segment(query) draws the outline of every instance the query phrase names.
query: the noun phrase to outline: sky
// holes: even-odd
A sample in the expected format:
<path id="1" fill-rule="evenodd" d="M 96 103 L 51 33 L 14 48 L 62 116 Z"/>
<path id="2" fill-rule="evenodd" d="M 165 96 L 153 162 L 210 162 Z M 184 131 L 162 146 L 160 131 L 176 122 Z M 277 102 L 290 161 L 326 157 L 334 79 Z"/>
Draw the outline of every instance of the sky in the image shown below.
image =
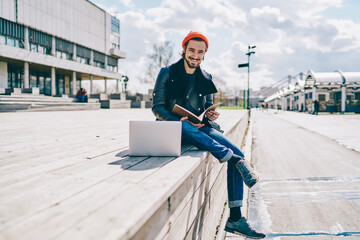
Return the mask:
<path id="1" fill-rule="evenodd" d="M 339 69 L 345 72 L 356 72 L 360 70 L 360 11 L 360 0 L 286 0 L 258 0 L 254 1 L 236 0 L 92 0 L 90 1 L 117 17 L 120 21 L 120 49 L 127 53 L 127 58 L 119 61 L 119 72 L 129 77 L 129 89 L 133 92 L 145 92 L 154 85 L 143 83 L 148 62 L 148 55 L 152 53 L 154 44 L 160 44 L 168 40 L 174 43 L 174 63 L 180 58 L 179 54 L 182 50 L 181 45 L 183 38 L 192 30 L 202 31 L 209 40 L 209 49 L 201 66 L 214 77 L 221 78 L 225 85 L 227 90 L 231 92 L 247 88 L 247 68 L 237 68 L 238 64 L 249 62 L 246 54 L 249 45 L 254 46 L 255 53 L 250 58 L 250 88 L 257 90 L 264 86 L 271 86 L 289 75 L 294 76 L 301 72 L 305 74 L 310 70 L 317 72 L 331 72 Z"/>

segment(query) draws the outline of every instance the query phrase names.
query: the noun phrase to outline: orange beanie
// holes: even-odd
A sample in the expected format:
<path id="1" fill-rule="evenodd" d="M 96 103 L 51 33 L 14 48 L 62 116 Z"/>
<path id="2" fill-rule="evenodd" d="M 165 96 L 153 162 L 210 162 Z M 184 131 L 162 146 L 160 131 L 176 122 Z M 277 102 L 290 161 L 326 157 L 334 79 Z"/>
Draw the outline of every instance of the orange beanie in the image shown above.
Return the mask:
<path id="1" fill-rule="evenodd" d="M 207 51 L 209 47 L 209 44 L 207 39 L 201 32 L 195 31 L 190 31 L 190 32 L 184 39 L 182 43 L 182 47 L 184 47 L 186 43 L 190 40 L 194 38 L 201 38 L 206 44 L 206 48 L 207 46 L 206 51 Z"/>

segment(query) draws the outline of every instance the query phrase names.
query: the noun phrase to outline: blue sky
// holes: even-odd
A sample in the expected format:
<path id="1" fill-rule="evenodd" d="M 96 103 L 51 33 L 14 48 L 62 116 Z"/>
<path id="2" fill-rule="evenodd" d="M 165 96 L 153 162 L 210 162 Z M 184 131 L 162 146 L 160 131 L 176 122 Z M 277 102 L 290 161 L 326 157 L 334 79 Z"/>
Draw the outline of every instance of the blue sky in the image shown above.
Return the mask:
<path id="1" fill-rule="evenodd" d="M 230 93 L 247 87 L 247 69 L 237 69 L 237 64 L 247 62 L 246 52 L 248 44 L 256 45 L 255 54 L 251 56 L 251 82 L 250 87 L 256 90 L 263 86 L 270 86 L 282 78 L 311 70 L 318 72 L 330 72 L 337 69 L 350 72 L 359 71 L 360 49 L 360 1 L 352 0 L 287 0 L 259 0 L 255 1 L 235 0 L 118 0 L 91 0 L 91 1 L 119 18 L 121 27 L 121 50 L 127 52 L 127 59 L 120 61 L 120 72 L 130 77 L 129 88 L 135 92 L 145 92 L 153 85 L 144 83 L 145 73 L 148 59 L 147 55 L 151 53 L 153 45 L 168 40 L 173 41 L 175 45 L 173 62 L 178 59 L 177 53 L 181 52 L 181 43 L 186 34 L 191 30 L 200 30 L 209 38 L 210 46 L 202 66 L 216 78 L 221 78 L 226 85 L 221 87 Z"/>

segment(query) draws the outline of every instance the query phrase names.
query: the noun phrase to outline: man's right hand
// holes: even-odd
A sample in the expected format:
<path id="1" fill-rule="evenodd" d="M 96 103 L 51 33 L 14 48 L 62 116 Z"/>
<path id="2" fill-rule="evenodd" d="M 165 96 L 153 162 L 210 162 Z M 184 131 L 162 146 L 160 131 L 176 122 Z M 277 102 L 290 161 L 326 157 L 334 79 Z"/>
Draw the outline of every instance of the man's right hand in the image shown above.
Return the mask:
<path id="1" fill-rule="evenodd" d="M 179 120 L 182 121 L 187 121 L 193 125 L 198 129 L 204 126 L 204 124 L 198 123 L 199 124 L 192 123 L 192 122 L 188 120 L 188 116 L 184 117 L 183 117 Z"/>

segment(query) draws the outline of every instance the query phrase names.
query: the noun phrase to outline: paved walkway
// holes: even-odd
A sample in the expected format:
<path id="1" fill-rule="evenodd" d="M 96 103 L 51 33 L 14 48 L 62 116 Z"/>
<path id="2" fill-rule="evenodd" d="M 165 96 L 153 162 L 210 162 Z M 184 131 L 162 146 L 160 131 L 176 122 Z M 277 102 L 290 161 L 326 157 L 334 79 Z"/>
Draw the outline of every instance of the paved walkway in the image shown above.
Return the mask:
<path id="1" fill-rule="evenodd" d="M 360 115 L 326 115 L 314 116 L 302 113 L 280 112 L 267 112 L 253 111 L 252 118 L 254 125 L 252 159 L 254 165 L 261 175 L 261 181 L 250 191 L 248 215 L 249 220 L 254 227 L 267 233 L 267 239 L 286 240 L 295 239 L 318 240 L 316 239 L 336 240 L 343 239 L 350 240 L 360 239 L 360 187 L 360 153 L 339 144 L 339 142 L 348 144 L 355 148 L 357 142 L 356 132 L 350 130 L 359 127 L 354 125 L 360 120 Z M 340 133 L 346 134 L 346 139 Z M 332 129 L 339 126 L 336 130 Z"/>
<path id="2" fill-rule="evenodd" d="M 360 114 L 351 114 L 347 115 L 333 114 L 325 114 L 315 115 L 304 113 L 284 111 L 279 111 L 269 110 L 267 113 L 271 114 L 279 118 L 295 124 L 313 132 L 315 132 L 334 140 L 348 148 L 353 149 L 360 152 Z M 257 110 L 253 110 L 253 112 L 257 112 Z"/>

